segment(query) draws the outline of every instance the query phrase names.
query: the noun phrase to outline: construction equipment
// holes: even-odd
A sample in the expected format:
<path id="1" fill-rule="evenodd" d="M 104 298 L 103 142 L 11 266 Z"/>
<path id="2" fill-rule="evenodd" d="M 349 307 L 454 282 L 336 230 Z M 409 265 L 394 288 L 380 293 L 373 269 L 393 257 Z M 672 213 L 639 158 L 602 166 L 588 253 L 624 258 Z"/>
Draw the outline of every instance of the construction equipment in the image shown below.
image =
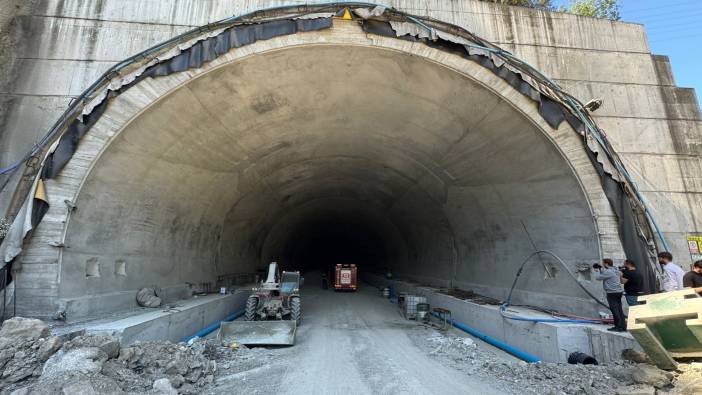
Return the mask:
<path id="1" fill-rule="evenodd" d="M 272 262 L 269 266 L 267 279 L 261 283 L 260 287 L 254 288 L 246 303 L 246 307 L 243 321 L 222 322 L 218 336 L 221 341 L 227 343 L 235 342 L 246 345 L 294 345 L 296 330 L 302 319 L 301 300 L 299 292 L 300 282 L 300 272 L 285 272 L 280 273 L 276 262 Z"/>
<path id="2" fill-rule="evenodd" d="M 357 289 L 357 268 L 355 264 L 337 264 L 335 268 L 334 279 L 334 287 L 335 291 L 345 290 L 356 291 Z"/>

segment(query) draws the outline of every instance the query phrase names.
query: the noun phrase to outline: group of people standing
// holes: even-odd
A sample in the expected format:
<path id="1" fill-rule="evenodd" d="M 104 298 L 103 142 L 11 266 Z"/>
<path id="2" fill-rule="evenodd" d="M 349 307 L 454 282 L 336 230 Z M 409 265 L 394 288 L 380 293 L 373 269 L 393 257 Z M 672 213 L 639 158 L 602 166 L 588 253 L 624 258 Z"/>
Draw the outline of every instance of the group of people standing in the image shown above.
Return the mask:
<path id="1" fill-rule="evenodd" d="M 626 319 L 623 311 L 622 296 L 624 296 L 629 306 L 637 305 L 639 296 L 643 295 L 643 277 L 637 270 L 636 263 L 628 259 L 624 261 L 624 266 L 619 268 L 615 267 L 612 259 L 605 258 L 602 265 L 597 264 L 592 267 L 597 271 L 595 279 L 603 282 L 603 287 L 607 296 L 607 301 L 613 316 L 614 326 L 607 330 L 621 332 L 626 331 Z M 658 256 L 658 260 L 662 267 L 664 275 L 662 285 L 663 293 L 688 288 L 693 288 L 702 295 L 702 260 L 694 262 L 692 270 L 686 274 L 680 266 L 673 263 L 673 255 L 668 252 L 660 252 Z"/>

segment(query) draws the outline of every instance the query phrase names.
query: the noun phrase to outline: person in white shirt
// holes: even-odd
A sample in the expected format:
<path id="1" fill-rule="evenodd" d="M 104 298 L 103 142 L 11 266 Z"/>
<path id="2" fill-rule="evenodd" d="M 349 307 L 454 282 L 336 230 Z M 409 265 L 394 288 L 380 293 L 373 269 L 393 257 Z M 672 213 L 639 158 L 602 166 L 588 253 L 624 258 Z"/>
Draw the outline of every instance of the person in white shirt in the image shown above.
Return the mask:
<path id="1" fill-rule="evenodd" d="M 672 254 L 666 251 L 658 253 L 658 260 L 663 269 L 664 275 L 662 287 L 664 292 L 668 292 L 683 289 L 683 278 L 685 273 L 681 267 L 672 262 L 673 258 Z"/>

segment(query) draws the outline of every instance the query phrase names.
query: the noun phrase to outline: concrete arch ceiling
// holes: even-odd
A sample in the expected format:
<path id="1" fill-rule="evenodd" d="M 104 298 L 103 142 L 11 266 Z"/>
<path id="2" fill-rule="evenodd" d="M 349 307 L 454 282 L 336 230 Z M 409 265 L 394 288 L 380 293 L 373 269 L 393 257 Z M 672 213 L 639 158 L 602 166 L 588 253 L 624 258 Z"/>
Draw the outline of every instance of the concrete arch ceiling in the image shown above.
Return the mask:
<path id="1" fill-rule="evenodd" d="M 432 284 L 468 287 L 498 298 L 503 297 L 521 261 L 536 247 L 560 253 L 570 265 L 599 259 L 599 238 L 587 196 L 568 161 L 547 133 L 534 104 L 476 64 L 427 48 L 436 59 L 379 45 L 384 39 L 367 45 L 345 45 L 348 37 L 332 32 L 306 33 L 295 46 L 282 37 L 276 50 L 263 50 L 254 55 L 220 60 L 198 71 L 146 80 L 134 87 L 150 94 L 149 104 L 127 119 L 119 110 L 139 93 L 121 95 L 102 117 L 122 126 L 105 139 L 105 146 L 95 158 L 75 200 L 79 209 L 71 214 L 65 233 L 66 248 L 61 258 L 60 297 L 128 290 L 151 284 L 167 285 L 212 280 L 218 275 L 256 270 L 275 258 L 287 266 L 311 271 L 320 262 L 354 261 L 367 271 L 382 272 L 388 266 L 398 275 Z M 521 277 L 521 296 L 536 295 L 541 305 L 582 311 L 589 304 L 568 275 L 544 280 L 544 271 L 535 266 Z M 104 264 L 104 276 L 86 279 L 85 262 L 96 257 Z M 112 276 L 109 264 L 127 261 L 127 277 Z M 167 93 L 154 92 L 159 83 Z M 316 46 L 310 36 L 321 37 Z"/>

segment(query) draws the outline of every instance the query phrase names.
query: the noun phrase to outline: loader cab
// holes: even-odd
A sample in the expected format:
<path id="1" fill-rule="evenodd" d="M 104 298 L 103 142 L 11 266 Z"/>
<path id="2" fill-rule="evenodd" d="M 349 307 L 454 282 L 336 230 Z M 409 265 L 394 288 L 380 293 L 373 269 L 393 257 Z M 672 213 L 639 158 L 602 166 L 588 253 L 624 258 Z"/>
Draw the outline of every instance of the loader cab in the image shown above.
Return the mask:
<path id="1" fill-rule="evenodd" d="M 300 272 L 286 272 L 284 271 L 281 276 L 280 289 L 281 294 L 287 294 L 296 293 L 299 291 L 300 283 Z"/>

